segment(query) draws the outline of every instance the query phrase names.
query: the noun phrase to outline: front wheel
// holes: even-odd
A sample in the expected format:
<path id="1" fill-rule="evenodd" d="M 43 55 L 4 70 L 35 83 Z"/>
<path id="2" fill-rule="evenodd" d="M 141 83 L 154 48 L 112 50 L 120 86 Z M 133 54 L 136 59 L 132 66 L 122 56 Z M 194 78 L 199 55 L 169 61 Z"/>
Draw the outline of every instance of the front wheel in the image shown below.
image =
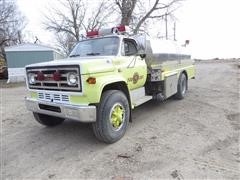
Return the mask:
<path id="1" fill-rule="evenodd" d="M 62 118 L 56 117 L 43 114 L 35 113 L 33 113 L 34 117 L 36 121 L 43 125 L 52 127 L 60 124 L 65 120 Z"/>
<path id="2" fill-rule="evenodd" d="M 124 93 L 120 91 L 116 90 L 109 90 L 105 92 L 104 92 L 102 96 L 101 101 L 98 107 L 97 114 L 97 120 L 96 122 L 92 124 L 93 130 L 95 135 L 99 140 L 109 144 L 117 141 L 122 138 L 125 133 L 128 126 L 130 114 L 130 109 L 129 105 L 128 100 Z"/>
<path id="3" fill-rule="evenodd" d="M 177 92 L 175 95 L 175 98 L 178 99 L 183 99 L 185 97 L 188 85 L 187 86 L 188 81 L 187 83 L 187 78 L 185 74 L 183 72 L 182 75 L 181 73 L 178 81 Z"/>

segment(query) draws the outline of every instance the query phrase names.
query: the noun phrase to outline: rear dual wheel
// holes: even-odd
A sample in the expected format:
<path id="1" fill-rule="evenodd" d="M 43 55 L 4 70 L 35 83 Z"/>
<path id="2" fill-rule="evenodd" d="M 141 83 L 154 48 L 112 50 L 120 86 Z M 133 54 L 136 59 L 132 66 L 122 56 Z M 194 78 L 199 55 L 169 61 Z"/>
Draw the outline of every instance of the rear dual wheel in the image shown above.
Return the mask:
<path id="1" fill-rule="evenodd" d="M 188 84 L 187 78 L 185 74 L 186 73 L 181 73 L 179 77 L 177 89 L 177 93 L 175 94 L 175 98 L 180 100 L 184 98 L 186 95 Z"/>
<path id="2" fill-rule="evenodd" d="M 109 90 L 105 92 L 104 92 L 102 96 L 101 101 L 98 107 L 97 116 L 97 121 L 94 123 L 92 125 L 95 136 L 101 141 L 105 142 L 106 143 L 113 143 L 117 141 L 122 138 L 126 131 L 128 126 L 130 114 L 130 109 L 128 100 L 124 93 L 120 91 L 116 90 Z"/>

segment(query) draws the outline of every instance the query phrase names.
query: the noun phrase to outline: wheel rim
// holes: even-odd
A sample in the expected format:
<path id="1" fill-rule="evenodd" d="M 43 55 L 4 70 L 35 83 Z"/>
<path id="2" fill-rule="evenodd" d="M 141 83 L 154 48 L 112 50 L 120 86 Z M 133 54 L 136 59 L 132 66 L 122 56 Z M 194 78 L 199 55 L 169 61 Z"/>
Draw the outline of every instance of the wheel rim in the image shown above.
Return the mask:
<path id="1" fill-rule="evenodd" d="M 123 106 L 121 104 L 117 103 L 111 108 L 110 115 L 110 121 L 112 128 L 116 131 L 120 130 L 124 123 L 125 119 L 125 110 Z"/>
<path id="2" fill-rule="evenodd" d="M 186 81 L 185 76 L 182 81 L 182 94 L 184 95 L 186 92 Z"/>

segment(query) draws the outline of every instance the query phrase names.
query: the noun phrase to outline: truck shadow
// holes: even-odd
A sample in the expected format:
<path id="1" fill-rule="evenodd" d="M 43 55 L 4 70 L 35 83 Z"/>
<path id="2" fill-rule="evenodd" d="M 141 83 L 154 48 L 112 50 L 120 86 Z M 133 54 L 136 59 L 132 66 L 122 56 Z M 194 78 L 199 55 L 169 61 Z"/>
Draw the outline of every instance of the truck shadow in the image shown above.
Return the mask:
<path id="1" fill-rule="evenodd" d="M 159 112 L 160 110 L 164 111 L 165 108 L 171 104 L 178 102 L 172 97 L 168 99 L 160 102 L 159 101 L 151 100 L 141 105 L 135 109 L 134 109 L 132 113 L 133 119 L 132 117 L 133 122 L 137 122 L 139 118 L 137 117 L 143 115 L 151 117 L 152 115 L 152 113 Z"/>
<path id="2" fill-rule="evenodd" d="M 24 153 L 28 160 L 29 161 L 35 162 L 35 160 L 40 158 L 45 159 L 43 163 L 50 162 L 63 162 L 67 159 L 72 159 L 72 160 L 81 162 L 82 159 L 96 157 L 100 154 L 102 154 L 102 156 L 107 158 L 110 154 L 112 159 L 113 158 L 117 157 L 117 153 L 121 153 L 122 151 L 121 147 L 126 146 L 132 146 L 132 142 L 135 135 L 131 131 L 135 132 L 139 132 L 146 123 L 151 123 L 151 121 L 145 122 L 146 118 L 151 118 L 154 113 L 161 111 L 168 111 L 168 106 L 173 103 L 177 102 L 174 100 L 170 99 L 165 102 L 160 102 L 150 101 L 140 106 L 133 111 L 133 123 L 131 123 L 124 137 L 119 141 L 113 144 L 108 145 L 97 140 L 94 135 L 90 124 L 81 123 L 77 121 L 69 120 L 64 121 L 63 124 L 57 126 L 53 128 L 45 127 L 40 125 L 36 123 L 33 128 L 29 129 L 28 133 L 25 131 L 23 140 L 21 146 L 24 147 Z"/>
<path id="3" fill-rule="evenodd" d="M 40 128 L 38 132 L 39 134 L 42 138 L 48 138 L 46 139 L 52 140 L 56 143 L 71 144 L 79 144 L 84 145 L 97 144 L 101 145 L 102 143 L 99 142 L 95 137 L 92 131 L 92 129 L 91 124 L 82 123 L 77 121 L 71 120 L 65 120 L 62 124 L 55 127 L 46 127 Z"/>
<path id="4" fill-rule="evenodd" d="M 38 128 L 37 133 L 43 138 L 52 139 L 56 142 L 62 143 L 67 142 L 71 144 L 80 144 L 80 146 L 84 145 L 91 146 L 92 144 L 96 145 L 100 147 L 102 146 L 106 146 L 106 144 L 99 142 L 95 137 L 92 130 L 91 124 L 82 123 L 77 121 L 71 120 L 65 120 L 63 124 L 57 126 L 52 128 L 48 127 Z M 155 112 L 165 108 L 165 106 L 171 104 L 174 100 L 170 98 L 170 99 L 167 100 L 163 102 L 150 101 L 145 103 L 133 110 L 132 117 L 133 124 L 136 124 L 141 123 L 140 117 L 143 115 L 150 118 Z"/>

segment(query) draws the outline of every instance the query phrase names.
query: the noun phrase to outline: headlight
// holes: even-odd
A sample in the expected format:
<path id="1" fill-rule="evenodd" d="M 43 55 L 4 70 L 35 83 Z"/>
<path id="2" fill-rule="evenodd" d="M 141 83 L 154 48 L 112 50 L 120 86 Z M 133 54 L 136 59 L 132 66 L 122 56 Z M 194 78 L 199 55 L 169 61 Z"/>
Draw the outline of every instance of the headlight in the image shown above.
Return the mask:
<path id="1" fill-rule="evenodd" d="M 31 73 L 29 73 L 28 76 L 28 80 L 29 84 L 35 84 L 36 83 L 35 74 Z"/>
<path id="2" fill-rule="evenodd" d="M 68 73 L 67 79 L 68 83 L 68 85 L 72 86 L 76 85 L 78 81 L 78 77 L 76 73 Z"/>

